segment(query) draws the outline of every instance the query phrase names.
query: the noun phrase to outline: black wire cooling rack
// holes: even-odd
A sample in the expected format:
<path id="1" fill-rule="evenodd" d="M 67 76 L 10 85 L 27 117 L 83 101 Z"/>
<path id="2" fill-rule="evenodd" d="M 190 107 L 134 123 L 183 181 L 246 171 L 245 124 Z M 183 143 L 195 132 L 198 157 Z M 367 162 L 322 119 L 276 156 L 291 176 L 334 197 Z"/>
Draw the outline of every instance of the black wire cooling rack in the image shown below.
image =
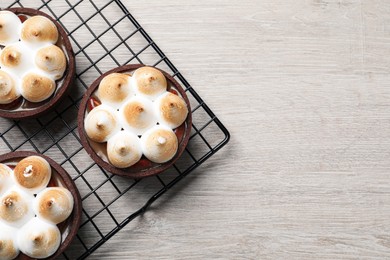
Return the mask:
<path id="1" fill-rule="evenodd" d="M 0 8 L 17 7 L 28 7 L 38 9 L 51 15 L 64 27 L 70 38 L 76 55 L 77 73 L 76 84 L 68 97 L 50 113 L 38 119 L 15 121 L 0 119 L 0 154 L 18 150 L 33 150 L 51 157 L 62 165 L 73 178 L 80 192 L 83 202 L 83 210 L 82 223 L 76 239 L 62 257 L 66 259 L 84 259 L 98 248 L 136 217 L 143 213 L 153 202 L 216 152 L 230 140 L 228 131 L 185 79 L 119 0 L 104 1 L 80 0 L 1 0 Z M 94 163 L 82 147 L 77 131 L 77 113 L 79 103 L 85 90 L 96 78 L 109 69 L 131 63 L 141 63 L 156 66 L 168 72 L 179 81 L 186 90 L 192 108 L 193 124 L 190 140 L 187 148 L 175 165 L 160 175 L 140 180 L 125 179 L 108 173 Z"/>

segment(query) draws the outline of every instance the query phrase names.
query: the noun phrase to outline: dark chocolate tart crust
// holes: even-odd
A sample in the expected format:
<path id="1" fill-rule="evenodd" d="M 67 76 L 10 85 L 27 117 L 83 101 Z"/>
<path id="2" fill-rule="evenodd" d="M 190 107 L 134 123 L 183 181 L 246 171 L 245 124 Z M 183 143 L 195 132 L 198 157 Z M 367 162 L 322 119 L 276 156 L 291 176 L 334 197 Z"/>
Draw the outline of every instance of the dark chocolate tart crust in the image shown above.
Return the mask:
<path id="1" fill-rule="evenodd" d="M 146 65 L 140 64 L 130 64 L 113 69 L 105 73 L 95 80 L 84 95 L 79 108 L 78 117 L 78 129 L 82 145 L 90 156 L 98 165 L 109 172 L 118 175 L 135 179 L 138 179 L 159 174 L 174 164 L 177 159 L 181 156 L 188 143 L 191 131 L 192 123 L 192 119 L 190 103 L 184 90 L 176 80 L 167 73 L 159 69 L 163 73 L 167 80 L 169 85 L 180 94 L 185 101 L 187 105 L 189 113 L 184 123 L 176 129 L 176 134 L 178 138 L 178 150 L 174 157 L 169 161 L 165 163 L 154 163 L 150 161 L 143 156 L 139 162 L 132 166 L 127 168 L 118 168 L 101 158 L 92 147 L 85 131 L 84 122 L 88 105 L 88 101 L 97 89 L 102 79 L 106 76 L 113 73 L 131 73 L 135 70 Z"/>
<path id="2" fill-rule="evenodd" d="M 28 8 L 11 8 L 3 10 L 11 11 L 17 15 L 35 16 L 40 15 L 46 17 L 52 21 L 56 26 L 58 30 L 59 35 L 59 39 L 64 48 L 62 48 L 67 58 L 67 67 L 64 73 L 64 77 L 60 81 L 60 85 L 57 85 L 55 93 L 48 99 L 39 103 L 34 104 L 34 108 L 24 109 L 19 110 L 17 109 L 12 109 L 12 103 L 7 105 L 0 105 L 0 117 L 8 118 L 13 119 L 21 119 L 38 117 L 54 108 L 66 95 L 73 83 L 75 76 L 75 59 L 73 50 L 69 39 L 66 32 L 59 23 L 50 16 L 43 12 L 34 9 Z M 15 102 L 27 102 L 21 97 Z M 55 82 L 58 84 L 59 81 Z"/>
<path id="3" fill-rule="evenodd" d="M 0 155 L 0 163 L 8 164 L 9 165 L 13 165 L 24 158 L 30 156 L 39 156 L 47 160 L 51 167 L 54 173 L 56 178 L 60 181 L 62 185 L 70 191 L 74 199 L 74 206 L 72 214 L 63 222 L 57 225 L 61 232 L 62 236 L 66 235 L 66 238 L 62 237 L 62 241 L 60 246 L 58 250 L 51 256 L 45 259 L 53 260 L 63 253 L 70 244 L 76 235 L 78 231 L 80 225 L 82 212 L 82 204 L 80 195 L 78 190 L 75 184 L 72 179 L 66 171 L 58 164 L 50 158 L 44 155 L 33 152 L 25 151 L 18 151 Z M 34 259 L 27 256 L 22 253 L 15 259 L 29 260 Z M 53 183 L 53 175 L 52 179 L 48 184 Z"/>

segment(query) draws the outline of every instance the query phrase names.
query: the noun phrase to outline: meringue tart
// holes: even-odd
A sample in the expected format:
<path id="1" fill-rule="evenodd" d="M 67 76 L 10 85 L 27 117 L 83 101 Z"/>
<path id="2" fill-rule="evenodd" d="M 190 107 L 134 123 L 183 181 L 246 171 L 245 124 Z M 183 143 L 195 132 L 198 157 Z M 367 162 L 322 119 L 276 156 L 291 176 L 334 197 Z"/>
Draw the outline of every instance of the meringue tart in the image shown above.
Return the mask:
<path id="1" fill-rule="evenodd" d="M 113 69 L 105 73 L 95 80 L 84 95 L 79 108 L 78 119 L 78 129 L 82 143 L 87 152 L 97 164 L 111 173 L 132 178 L 142 178 L 160 173 L 171 166 L 181 155 L 189 140 L 192 119 L 189 101 L 184 90 L 176 80 L 167 73 L 159 69 L 141 64 L 132 64 Z M 110 111 L 111 117 L 116 119 L 110 123 L 104 117 L 100 116 L 100 123 L 102 127 L 101 136 L 91 129 L 97 130 L 97 120 L 90 120 L 102 111 Z"/>
<path id="2" fill-rule="evenodd" d="M 39 258 L 55 259 L 67 248 L 76 235 L 80 225 L 82 210 L 80 195 L 72 179 L 62 167 L 46 156 L 31 152 L 14 152 L 0 155 L 0 182 L 4 179 L 8 182 L 4 187 L 5 191 L 0 193 L 0 259 L 34 259 Z M 4 235 L 12 230 L 12 236 Z"/>
<path id="3" fill-rule="evenodd" d="M 65 31 L 52 17 L 38 10 L 27 8 L 11 8 L 9 9 L 0 11 L 0 116 L 5 118 L 18 119 L 34 117 L 40 116 L 55 106 L 66 94 L 73 82 L 75 75 L 75 59 L 71 44 Z"/>

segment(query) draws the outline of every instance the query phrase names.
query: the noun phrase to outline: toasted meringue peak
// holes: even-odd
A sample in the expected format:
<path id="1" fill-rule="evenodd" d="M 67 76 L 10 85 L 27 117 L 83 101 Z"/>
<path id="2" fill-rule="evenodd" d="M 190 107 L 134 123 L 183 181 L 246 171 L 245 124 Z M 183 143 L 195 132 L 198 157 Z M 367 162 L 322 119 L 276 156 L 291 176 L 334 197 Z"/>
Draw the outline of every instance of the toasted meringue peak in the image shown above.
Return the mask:
<path id="1" fill-rule="evenodd" d="M 98 142 L 105 142 L 113 135 L 120 130 L 120 126 L 117 118 L 117 114 L 115 110 L 110 107 L 106 105 L 100 105 L 89 112 L 85 120 L 84 125 L 87 136 L 93 141 Z"/>
<path id="2" fill-rule="evenodd" d="M 0 58 L 1 65 L 6 66 L 4 67 L 12 68 L 16 67 L 20 65 L 22 61 L 22 54 L 19 43 L 14 45 L 9 45 L 7 46 L 1 51 Z"/>
<path id="3" fill-rule="evenodd" d="M 17 42 L 7 46 L 1 51 L 0 56 L 0 67 L 10 73 L 10 75 L 16 75 L 11 77 L 16 81 L 23 75 L 35 67 L 33 63 L 33 55 L 30 48 L 26 44 L 22 42 Z"/>
<path id="4" fill-rule="evenodd" d="M 19 250 L 16 244 L 16 235 L 18 231 L 17 229 L 5 224 L 0 222 L 0 259 L 5 260 L 11 260 L 16 258 L 19 254 Z"/>
<path id="5" fill-rule="evenodd" d="M 10 175 L 12 171 L 12 169 L 6 165 L 2 163 L 0 163 L 0 178 L 2 178 L 4 176 L 10 176 Z"/>
<path id="6" fill-rule="evenodd" d="M 21 22 L 17 15 L 12 12 L 8 11 L 0 11 L 0 45 L 7 45 L 18 41 L 20 28 L 22 23 Z"/>
<path id="7" fill-rule="evenodd" d="M 145 132 L 152 127 L 157 124 L 157 117 L 154 110 L 153 102 L 148 99 L 141 97 L 136 96 L 132 98 L 124 103 L 120 110 L 120 117 L 123 125 L 125 129 L 130 131 L 138 135 L 142 135 Z"/>
<path id="8" fill-rule="evenodd" d="M 27 43 L 48 42 L 54 44 L 58 41 L 58 30 L 55 24 L 49 19 L 43 16 L 37 15 L 38 16 L 33 16 L 29 18 L 22 24 L 21 33 L 21 39 Z"/>
<path id="9" fill-rule="evenodd" d="M 0 195 L 2 194 L 9 189 L 12 185 L 11 179 L 12 169 L 10 169 L 7 165 L 0 163 Z"/>
<path id="10" fill-rule="evenodd" d="M 17 244 L 23 253 L 30 257 L 39 259 L 48 257 L 52 255 L 56 252 L 60 245 L 61 241 L 61 234 L 57 226 L 49 223 L 38 218 L 32 218 L 19 232 L 17 238 Z"/>
<path id="11" fill-rule="evenodd" d="M 0 70 L 0 104 L 8 104 L 20 97 L 20 95 L 17 91 L 16 85 L 15 82 L 11 76 L 11 75 L 6 72 L 2 70 Z"/>
<path id="12" fill-rule="evenodd" d="M 34 197 L 31 195 L 26 193 L 20 189 L 13 187 L 1 196 L 0 201 L 0 220 L 4 221 L 5 223 L 14 227 L 20 227 L 32 218 L 34 217 L 34 213 L 30 206 L 32 203 Z"/>
<path id="13" fill-rule="evenodd" d="M 100 83 L 98 89 L 98 96 L 102 103 L 112 106 L 114 108 L 119 108 L 122 103 L 128 96 L 133 94 L 130 87 L 130 76 L 126 74 L 117 73 L 113 73 L 104 77 Z"/>
<path id="14" fill-rule="evenodd" d="M 145 133 L 141 138 L 141 145 L 144 155 L 151 161 L 157 163 L 163 163 L 168 161 L 172 159 L 176 153 L 178 148 L 178 141 L 176 136 L 174 132 L 169 128 L 165 126 L 159 125 L 152 128 Z"/>
<path id="15" fill-rule="evenodd" d="M 183 98 L 177 95 L 168 92 L 158 98 L 155 102 L 156 107 L 159 120 L 159 122 L 168 126 L 173 129 L 179 126 L 184 122 L 187 117 L 188 113 L 188 109 L 186 103 Z"/>
<path id="16" fill-rule="evenodd" d="M 67 62 L 65 55 L 61 48 L 55 45 L 49 45 L 51 46 L 44 47 L 38 50 L 38 51 L 35 57 L 35 63 L 37 67 L 46 72 L 52 75 L 53 75 L 56 80 L 61 78 L 63 75 L 65 71 Z"/>
<path id="17" fill-rule="evenodd" d="M 125 131 L 121 131 L 109 139 L 107 145 L 107 153 L 110 163 L 116 167 L 121 168 L 126 168 L 131 166 L 138 162 L 142 156 L 142 152 L 139 138 L 134 134 Z"/>
<path id="18" fill-rule="evenodd" d="M 30 156 L 21 160 L 16 166 L 14 170 L 14 179 L 21 187 L 25 188 L 29 192 L 35 194 L 42 190 L 46 187 L 50 180 L 52 171 L 51 172 L 51 167 L 49 163 L 43 158 L 38 156 Z"/>
<path id="19" fill-rule="evenodd" d="M 134 73 L 132 78 L 135 87 L 136 93 L 146 97 L 153 100 L 163 93 L 167 90 L 167 81 L 165 77 L 162 72 L 152 67 L 145 66 L 137 69 Z"/>
<path id="20" fill-rule="evenodd" d="M 22 96 L 27 100 L 31 102 L 40 102 L 49 98 L 54 92 L 56 88 L 55 82 L 51 79 L 45 76 L 38 74 L 34 72 L 30 72 L 22 78 L 21 89 Z"/>
<path id="21" fill-rule="evenodd" d="M 72 195 L 69 190 L 61 187 L 54 187 L 50 188 L 47 188 L 40 192 L 35 199 L 33 207 L 35 212 L 37 216 L 52 223 L 56 224 L 60 223 L 64 221 L 69 217 L 72 212 L 74 204 L 74 200 Z"/>

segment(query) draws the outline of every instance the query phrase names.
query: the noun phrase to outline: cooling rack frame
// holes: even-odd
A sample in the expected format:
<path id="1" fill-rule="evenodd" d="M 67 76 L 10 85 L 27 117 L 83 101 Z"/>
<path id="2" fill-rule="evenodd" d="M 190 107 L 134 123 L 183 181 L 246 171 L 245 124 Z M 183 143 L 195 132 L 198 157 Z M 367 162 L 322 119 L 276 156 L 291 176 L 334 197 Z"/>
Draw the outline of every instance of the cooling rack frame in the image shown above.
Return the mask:
<path id="1" fill-rule="evenodd" d="M 11 1 L 5 0 L 4 6 L 0 6 L 3 9 L 11 7 L 28 7 L 43 11 L 55 18 L 64 28 L 68 34 L 74 48 L 77 62 L 75 90 L 49 114 L 43 117 L 21 121 L 0 119 L 0 153 L 24 150 L 32 150 L 52 157 L 69 172 L 82 194 L 83 206 L 83 218 L 79 233 L 69 249 L 61 257 L 65 259 L 85 259 L 135 218 L 141 215 L 159 198 L 229 142 L 230 135 L 227 129 L 174 65 L 127 9 L 120 0 L 110 0 L 100 5 L 91 0 L 39 0 L 31 1 L 21 0 Z M 83 94 L 93 79 L 108 70 L 108 66 L 120 66 L 132 63 L 141 63 L 159 67 L 168 72 L 182 85 L 191 101 L 193 119 L 192 130 L 189 143 L 182 157 L 167 172 L 153 177 L 137 180 L 124 179 L 109 173 L 88 159 L 82 147 L 77 131 L 77 110 Z M 131 208 L 130 213 L 123 212 L 123 204 L 132 204 L 130 197 L 136 197 L 137 205 Z M 106 10 L 117 9 L 118 14 L 115 18 L 107 17 Z M 91 197 L 99 207 L 88 208 Z M 120 57 L 116 55 L 117 49 L 128 54 Z M 86 35 L 91 36 L 90 41 L 80 42 L 81 36 L 84 40 Z M 107 227 L 104 220 L 111 220 L 114 224 Z"/>

